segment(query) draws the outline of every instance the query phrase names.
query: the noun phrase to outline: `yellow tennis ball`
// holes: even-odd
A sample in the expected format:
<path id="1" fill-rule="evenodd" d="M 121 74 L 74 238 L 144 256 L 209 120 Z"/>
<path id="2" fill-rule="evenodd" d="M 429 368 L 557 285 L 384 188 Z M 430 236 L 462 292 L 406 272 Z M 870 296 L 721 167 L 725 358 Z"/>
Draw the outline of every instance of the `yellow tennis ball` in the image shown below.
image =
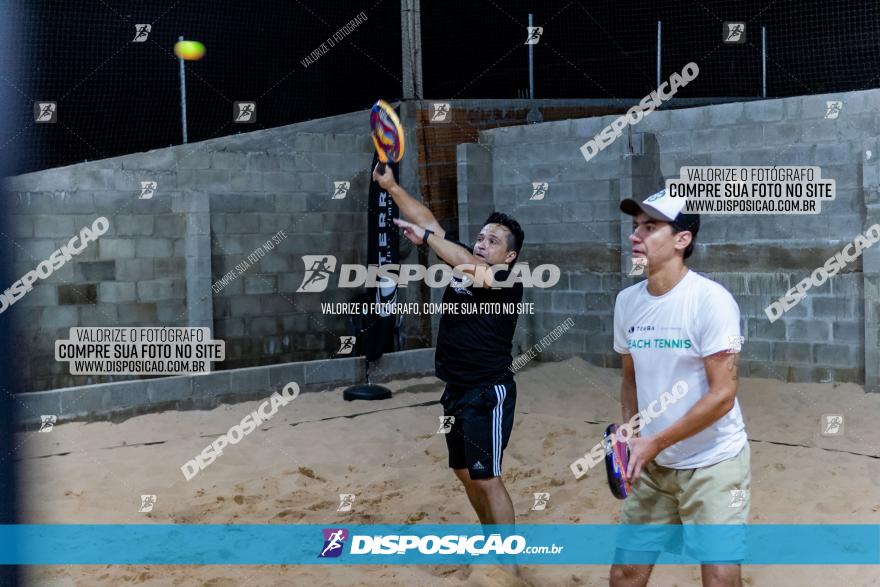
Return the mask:
<path id="1" fill-rule="evenodd" d="M 197 41 L 178 41 L 174 46 L 174 53 L 180 58 L 193 61 L 201 59 L 205 53 L 205 46 L 201 43 Z"/>

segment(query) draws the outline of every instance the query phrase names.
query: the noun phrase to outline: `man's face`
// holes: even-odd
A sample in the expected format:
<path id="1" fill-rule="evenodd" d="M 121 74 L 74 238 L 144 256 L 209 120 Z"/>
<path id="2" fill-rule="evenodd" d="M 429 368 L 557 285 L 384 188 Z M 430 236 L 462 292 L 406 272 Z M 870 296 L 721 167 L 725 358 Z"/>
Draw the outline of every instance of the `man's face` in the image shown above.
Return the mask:
<path id="1" fill-rule="evenodd" d="M 510 264 L 516 257 L 516 252 L 508 250 L 508 236 L 512 233 L 504 226 L 499 224 L 491 223 L 484 226 L 477 237 L 473 252 L 474 255 L 489 265 L 504 264 Z"/>
<path id="2" fill-rule="evenodd" d="M 668 222 L 653 219 L 643 212 L 633 217 L 633 231 L 629 237 L 633 257 L 644 257 L 648 259 L 648 267 L 661 265 L 667 261 L 677 256 L 676 250 L 683 251 L 691 241 L 691 233 L 686 231 L 674 234 L 671 226 Z"/>

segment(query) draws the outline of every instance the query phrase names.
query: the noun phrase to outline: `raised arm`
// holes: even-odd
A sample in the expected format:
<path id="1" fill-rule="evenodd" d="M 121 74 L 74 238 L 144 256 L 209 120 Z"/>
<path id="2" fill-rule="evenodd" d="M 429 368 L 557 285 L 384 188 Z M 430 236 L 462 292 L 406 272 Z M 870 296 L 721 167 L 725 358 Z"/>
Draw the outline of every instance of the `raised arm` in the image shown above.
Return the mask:
<path id="1" fill-rule="evenodd" d="M 395 181 L 391 167 L 386 165 L 385 173 L 381 175 L 374 169 L 372 177 L 392 198 L 405 218 L 414 224 L 432 231 L 442 240 L 446 233 L 439 224 L 430 209 L 413 197 Z"/>

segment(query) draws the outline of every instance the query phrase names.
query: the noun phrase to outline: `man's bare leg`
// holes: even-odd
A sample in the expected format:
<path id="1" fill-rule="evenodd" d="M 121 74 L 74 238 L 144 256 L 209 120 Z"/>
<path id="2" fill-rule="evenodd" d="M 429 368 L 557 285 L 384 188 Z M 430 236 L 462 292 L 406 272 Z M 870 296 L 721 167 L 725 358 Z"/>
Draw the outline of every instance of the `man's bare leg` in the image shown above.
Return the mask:
<path id="1" fill-rule="evenodd" d="M 701 569 L 702 583 L 703 587 L 742 587 L 741 576 L 741 566 L 738 564 L 702 564 Z"/>
<path id="2" fill-rule="evenodd" d="M 612 587 L 645 587 L 648 583 L 654 565 L 632 565 L 616 564 L 611 567 L 609 586 Z"/>
<path id="3" fill-rule="evenodd" d="M 495 477 L 487 479 L 472 479 L 471 482 L 482 504 L 486 519 L 485 524 L 506 524 L 511 525 L 515 524 L 515 514 L 512 501 L 500 477 Z"/>
<path id="4" fill-rule="evenodd" d="M 476 513 L 481 524 L 487 524 L 486 518 L 482 501 L 481 496 L 477 493 L 477 489 L 473 486 L 473 482 L 470 476 L 468 469 L 452 469 L 464 486 L 467 495 L 470 502 Z"/>

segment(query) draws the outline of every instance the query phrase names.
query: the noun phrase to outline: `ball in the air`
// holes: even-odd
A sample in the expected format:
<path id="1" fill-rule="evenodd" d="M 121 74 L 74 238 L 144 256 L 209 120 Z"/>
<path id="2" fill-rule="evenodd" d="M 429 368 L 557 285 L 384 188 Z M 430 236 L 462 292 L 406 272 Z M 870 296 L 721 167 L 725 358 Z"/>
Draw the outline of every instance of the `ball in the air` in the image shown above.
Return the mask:
<path id="1" fill-rule="evenodd" d="M 201 43 L 197 41 L 185 41 L 187 40 L 175 42 L 174 51 L 175 55 L 185 60 L 199 60 L 205 55 L 205 46 Z"/>

